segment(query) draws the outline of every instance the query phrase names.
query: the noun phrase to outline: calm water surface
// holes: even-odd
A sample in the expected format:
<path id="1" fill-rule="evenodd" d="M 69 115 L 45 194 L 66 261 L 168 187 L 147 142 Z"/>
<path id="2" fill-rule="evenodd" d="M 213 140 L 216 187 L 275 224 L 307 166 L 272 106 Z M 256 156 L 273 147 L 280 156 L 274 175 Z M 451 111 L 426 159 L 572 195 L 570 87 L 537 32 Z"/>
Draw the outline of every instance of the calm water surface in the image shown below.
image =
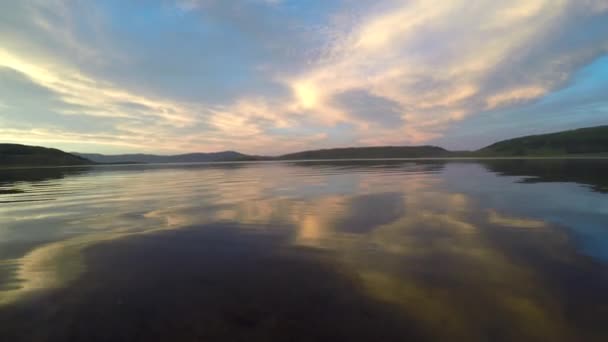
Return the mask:
<path id="1" fill-rule="evenodd" d="M 0 341 L 448 341 L 608 341 L 608 161 L 500 160 L 492 161 L 405 161 L 270 163 L 154 166 L 127 166 L 0 171 Z"/>

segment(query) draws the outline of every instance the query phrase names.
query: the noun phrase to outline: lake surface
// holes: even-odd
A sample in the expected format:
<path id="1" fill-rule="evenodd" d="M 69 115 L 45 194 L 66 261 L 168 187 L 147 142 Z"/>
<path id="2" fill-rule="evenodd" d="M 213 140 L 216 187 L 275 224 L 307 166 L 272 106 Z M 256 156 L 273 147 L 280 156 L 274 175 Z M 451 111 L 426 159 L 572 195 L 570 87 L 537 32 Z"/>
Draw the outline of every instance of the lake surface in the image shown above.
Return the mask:
<path id="1" fill-rule="evenodd" d="M 608 341 L 608 161 L 594 160 L 401 161 L 365 161 L 125 166 L 0 171 L 0 341 L 448 341 Z"/>

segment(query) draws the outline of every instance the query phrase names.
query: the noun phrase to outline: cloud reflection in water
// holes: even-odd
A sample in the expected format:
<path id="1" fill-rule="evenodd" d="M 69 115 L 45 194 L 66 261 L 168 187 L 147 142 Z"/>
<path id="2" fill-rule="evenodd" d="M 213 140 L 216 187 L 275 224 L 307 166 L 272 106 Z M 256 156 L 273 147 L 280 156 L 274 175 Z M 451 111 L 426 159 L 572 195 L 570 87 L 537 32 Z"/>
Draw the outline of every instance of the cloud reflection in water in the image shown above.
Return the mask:
<path id="1" fill-rule="evenodd" d="M 1 270 L 0 304 L 14 303 L 32 294 L 69 285 L 88 269 L 82 251 L 91 246 L 116 239 L 172 229 L 204 229 L 214 225 L 231 224 L 246 232 L 256 232 L 264 235 L 287 234 L 288 238 L 279 248 L 310 251 L 338 269 L 371 298 L 395 306 L 431 336 L 440 339 L 483 339 L 499 331 L 503 339 L 567 340 L 579 336 L 579 322 L 572 318 L 572 311 L 583 310 L 600 315 L 603 304 L 581 299 L 572 304 L 572 280 L 578 276 L 599 273 L 598 282 L 608 282 L 603 265 L 581 251 L 575 239 L 577 226 L 562 224 L 570 221 L 555 214 L 545 217 L 541 202 L 535 215 L 535 203 L 518 201 L 517 195 L 500 196 L 501 186 L 514 187 L 518 179 L 490 173 L 475 163 L 374 162 L 358 164 L 340 163 L 254 164 L 160 167 L 117 167 L 91 170 L 87 173 L 29 183 L 13 182 L 11 186 L 24 192 L 2 196 L 4 200 L 15 200 L 0 207 Z M 569 196 L 607 203 L 604 195 L 574 185 Z M 520 193 L 533 198 L 538 191 L 560 191 L 565 185 L 555 183 L 541 189 L 529 184 L 519 184 Z M 591 323 L 590 337 L 604 333 Z M 607 214 L 599 210 L 594 216 L 608 223 Z M 467 180 L 454 184 L 455 176 L 466 174 Z M 21 202 L 17 200 L 43 198 L 38 202 Z"/>

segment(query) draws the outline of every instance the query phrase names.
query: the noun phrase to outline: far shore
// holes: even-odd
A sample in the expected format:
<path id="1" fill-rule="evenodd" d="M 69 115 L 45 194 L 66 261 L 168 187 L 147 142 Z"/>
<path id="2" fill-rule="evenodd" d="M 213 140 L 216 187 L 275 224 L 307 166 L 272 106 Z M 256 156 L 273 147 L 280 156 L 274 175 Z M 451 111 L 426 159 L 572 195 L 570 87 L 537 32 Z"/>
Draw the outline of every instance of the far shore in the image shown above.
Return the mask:
<path id="1" fill-rule="evenodd" d="M 506 156 L 484 157 L 426 157 L 404 158 L 343 158 L 321 159 L 284 159 L 262 160 L 234 161 L 185 162 L 175 163 L 101 163 L 82 165 L 30 165 L 0 166 L 0 170 L 40 169 L 73 168 L 87 168 L 110 167 L 133 166 L 158 166 L 181 165 L 210 165 L 233 164 L 257 164 L 280 163 L 291 163 L 296 162 L 300 163 L 311 162 L 338 162 L 361 161 L 462 161 L 491 160 L 608 160 L 608 154 L 600 154 L 592 155 L 575 155 L 553 156 Z"/>

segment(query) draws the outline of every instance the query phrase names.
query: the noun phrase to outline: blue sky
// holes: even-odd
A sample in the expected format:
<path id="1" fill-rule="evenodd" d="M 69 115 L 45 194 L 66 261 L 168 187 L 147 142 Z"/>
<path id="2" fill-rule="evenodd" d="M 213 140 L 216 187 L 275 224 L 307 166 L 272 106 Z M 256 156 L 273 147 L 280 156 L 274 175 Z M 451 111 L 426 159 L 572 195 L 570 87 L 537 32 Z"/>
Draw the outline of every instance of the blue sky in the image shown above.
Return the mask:
<path id="1" fill-rule="evenodd" d="M 174 153 L 231 149 L 256 154 L 275 154 L 306 149 L 344 146 L 437 144 L 452 149 L 475 149 L 504 138 L 608 123 L 608 2 L 601 0 L 430 1 L 426 0 L 149 0 L 117 1 L 24 0 L 0 2 L 0 141 L 57 147 L 71 151 L 112 153 L 131 152 Z"/>

